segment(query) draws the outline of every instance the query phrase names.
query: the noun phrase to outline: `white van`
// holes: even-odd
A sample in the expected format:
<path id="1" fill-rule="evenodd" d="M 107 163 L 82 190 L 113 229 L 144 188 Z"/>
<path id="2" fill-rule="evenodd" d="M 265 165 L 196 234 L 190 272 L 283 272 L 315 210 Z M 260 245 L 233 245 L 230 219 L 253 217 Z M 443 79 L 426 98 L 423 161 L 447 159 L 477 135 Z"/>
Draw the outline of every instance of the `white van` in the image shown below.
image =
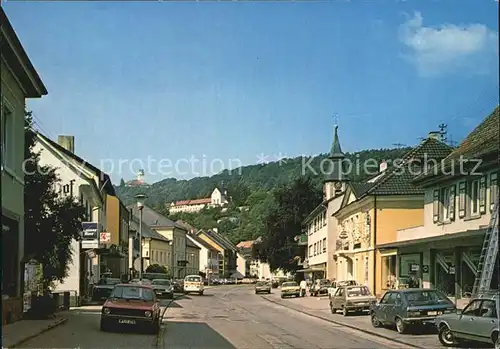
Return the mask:
<path id="1" fill-rule="evenodd" d="M 187 293 L 198 293 L 199 295 L 203 295 L 204 289 L 204 283 L 202 277 L 198 275 L 189 275 L 185 277 L 184 282 L 184 292 Z"/>

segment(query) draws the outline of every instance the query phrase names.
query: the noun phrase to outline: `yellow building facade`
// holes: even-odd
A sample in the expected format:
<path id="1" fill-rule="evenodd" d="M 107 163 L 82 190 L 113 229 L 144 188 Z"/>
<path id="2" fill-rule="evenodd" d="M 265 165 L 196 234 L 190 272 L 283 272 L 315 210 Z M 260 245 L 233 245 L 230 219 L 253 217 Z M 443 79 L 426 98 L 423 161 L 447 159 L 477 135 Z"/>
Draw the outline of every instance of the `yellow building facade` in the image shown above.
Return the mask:
<path id="1" fill-rule="evenodd" d="M 337 219 L 337 228 L 338 234 L 334 256 L 337 270 L 337 280 L 355 280 L 362 284 L 367 286 L 377 295 L 382 295 L 387 289 L 396 288 L 396 275 L 397 251 L 387 250 L 379 251 L 377 246 L 397 241 L 397 231 L 422 225 L 424 218 L 424 190 L 413 185 L 412 181 L 418 174 L 423 159 L 434 159 L 439 161 L 447 156 L 451 150 L 449 146 L 434 138 L 430 137 L 413 149 L 400 159 L 398 166 L 387 167 L 384 163 L 380 168 L 379 173 L 367 181 L 359 183 L 349 183 L 340 208 L 333 216 Z"/>

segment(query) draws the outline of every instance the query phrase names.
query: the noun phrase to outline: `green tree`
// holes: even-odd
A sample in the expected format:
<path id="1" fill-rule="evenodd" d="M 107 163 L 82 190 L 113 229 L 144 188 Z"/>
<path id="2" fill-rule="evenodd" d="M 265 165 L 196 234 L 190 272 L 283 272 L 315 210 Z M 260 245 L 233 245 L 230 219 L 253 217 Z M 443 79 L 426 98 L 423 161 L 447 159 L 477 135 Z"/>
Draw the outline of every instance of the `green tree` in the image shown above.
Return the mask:
<path id="1" fill-rule="evenodd" d="M 272 270 L 281 269 L 286 271 L 295 272 L 298 268 L 297 262 L 294 257 L 298 251 L 297 243 L 293 240 L 295 236 L 300 234 L 301 230 L 301 223 L 322 200 L 322 193 L 311 178 L 307 177 L 299 177 L 290 184 L 278 189 L 273 193 L 275 204 L 271 208 L 265 220 L 267 233 L 262 237 L 262 241 L 256 250 L 258 257 L 269 263 Z"/>
<path id="2" fill-rule="evenodd" d="M 165 266 L 164 266 L 157 264 L 151 264 L 146 268 L 146 272 L 149 273 L 159 273 L 168 274 L 168 268 Z"/>
<path id="3" fill-rule="evenodd" d="M 121 187 L 125 187 L 125 182 L 123 178 L 122 179 L 121 177 L 119 186 Z"/>
<path id="4" fill-rule="evenodd" d="M 36 134 L 32 127 L 33 123 L 31 113 L 27 111 L 25 121 L 25 199 L 25 258 L 38 261 L 42 266 L 42 282 L 46 291 L 55 280 L 62 281 L 67 275 L 69 263 L 73 260 L 71 242 L 75 239 L 80 239 L 80 232 L 85 216 L 85 208 L 73 197 L 60 197 L 55 188 L 60 181 L 55 168 L 39 163 L 40 153 L 33 150 L 36 140 Z"/>

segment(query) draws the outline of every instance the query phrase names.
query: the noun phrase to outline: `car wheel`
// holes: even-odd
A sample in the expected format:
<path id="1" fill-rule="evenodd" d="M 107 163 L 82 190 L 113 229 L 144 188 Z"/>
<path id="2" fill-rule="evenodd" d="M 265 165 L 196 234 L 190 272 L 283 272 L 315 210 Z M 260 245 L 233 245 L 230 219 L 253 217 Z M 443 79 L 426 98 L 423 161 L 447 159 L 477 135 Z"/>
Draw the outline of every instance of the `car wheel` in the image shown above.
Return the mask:
<path id="1" fill-rule="evenodd" d="M 348 310 L 344 307 L 343 306 L 342 311 L 343 316 L 348 316 Z"/>
<path id="2" fill-rule="evenodd" d="M 495 333 L 494 333 L 492 337 L 494 345 L 494 348 L 496 349 L 500 349 L 500 340 L 498 332 L 497 332 Z"/>
<path id="3" fill-rule="evenodd" d="M 401 318 L 397 317 L 395 320 L 396 328 L 397 332 L 401 334 L 405 333 L 407 329 L 406 326 Z"/>
<path id="4" fill-rule="evenodd" d="M 271 291 L 270 290 L 266 293 L 271 294 Z"/>
<path id="5" fill-rule="evenodd" d="M 200 296 L 203 296 L 203 293 L 205 292 L 201 291 L 199 293 Z"/>
<path id="6" fill-rule="evenodd" d="M 281 298 L 284 299 L 285 298 L 284 295 L 281 295 Z"/>
<path id="7" fill-rule="evenodd" d="M 376 328 L 381 327 L 381 324 L 379 320 L 374 312 L 372 312 L 371 315 L 371 320 L 372 326 Z"/>
<path id="8" fill-rule="evenodd" d="M 440 342 L 443 346 L 450 347 L 454 346 L 455 342 L 453 335 L 451 331 L 447 325 L 444 325 L 440 327 L 438 335 L 438 338 Z"/>

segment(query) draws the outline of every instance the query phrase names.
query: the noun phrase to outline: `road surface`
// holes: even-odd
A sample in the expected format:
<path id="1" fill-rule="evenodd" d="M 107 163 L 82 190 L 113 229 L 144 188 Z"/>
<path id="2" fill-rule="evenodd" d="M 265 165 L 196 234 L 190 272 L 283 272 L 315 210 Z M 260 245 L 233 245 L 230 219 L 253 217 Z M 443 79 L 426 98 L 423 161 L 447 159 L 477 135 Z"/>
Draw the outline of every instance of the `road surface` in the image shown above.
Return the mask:
<path id="1" fill-rule="evenodd" d="M 380 348 L 403 348 L 403 345 L 386 340 L 311 317 L 269 302 L 253 292 L 253 287 L 237 285 L 215 287 L 206 290 L 204 296 L 190 295 L 176 300 L 166 312 L 162 329 L 158 336 L 129 331 L 118 333 L 101 332 L 99 329 L 100 307 L 89 307 L 72 311 L 68 322 L 52 330 L 21 345 L 22 348 L 151 348 L 184 349 L 188 348 L 205 349 L 285 349 Z"/>

